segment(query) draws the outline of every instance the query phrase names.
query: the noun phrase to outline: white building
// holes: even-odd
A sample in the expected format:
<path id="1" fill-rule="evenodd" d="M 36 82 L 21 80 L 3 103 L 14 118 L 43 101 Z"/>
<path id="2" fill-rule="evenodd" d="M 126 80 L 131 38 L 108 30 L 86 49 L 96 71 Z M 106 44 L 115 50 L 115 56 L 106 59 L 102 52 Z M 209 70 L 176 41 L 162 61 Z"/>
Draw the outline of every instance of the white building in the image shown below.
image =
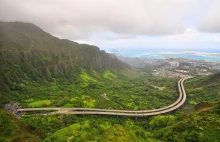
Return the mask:
<path id="1" fill-rule="evenodd" d="M 179 62 L 175 61 L 171 61 L 173 62 L 169 62 L 171 66 L 178 67 L 179 67 Z"/>

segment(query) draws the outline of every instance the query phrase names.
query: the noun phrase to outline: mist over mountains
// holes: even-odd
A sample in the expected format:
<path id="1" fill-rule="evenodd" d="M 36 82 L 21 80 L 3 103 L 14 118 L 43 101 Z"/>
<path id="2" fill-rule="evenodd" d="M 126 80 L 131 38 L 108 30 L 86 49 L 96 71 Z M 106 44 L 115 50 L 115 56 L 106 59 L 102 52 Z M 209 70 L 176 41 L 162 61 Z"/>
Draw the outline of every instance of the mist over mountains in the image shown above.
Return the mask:
<path id="1" fill-rule="evenodd" d="M 97 70 L 103 70 L 109 68 L 124 68 L 128 66 L 117 59 L 116 56 L 108 54 L 104 51 L 100 50 L 98 47 L 86 44 L 79 44 L 75 42 L 65 39 L 60 39 L 53 36 L 45 32 L 40 28 L 33 24 L 28 23 L 16 22 L 0 22 L 0 66 L 1 64 L 0 73 L 1 73 L 0 82 L 1 86 L 6 86 L 14 81 L 18 81 L 22 78 L 30 78 L 36 80 L 39 78 L 43 78 L 50 81 L 57 77 L 66 77 L 72 73 L 78 68 L 91 68 Z"/>
<path id="2" fill-rule="evenodd" d="M 75 42 L 69 40 L 63 39 L 59 39 L 48 34 L 38 27 L 32 24 L 19 22 L 0 22 L 0 51 L 1 65 L 5 64 L 0 70 L 3 76 L 18 76 L 26 74 L 28 76 L 32 78 L 36 75 L 46 77 L 44 78 L 50 79 L 54 77 L 67 75 L 70 71 L 78 66 L 85 68 L 101 69 L 112 68 L 122 68 L 127 67 L 127 65 L 118 60 L 115 56 L 109 54 L 95 46 L 84 44 L 79 44 Z M 15 71 L 11 72 L 6 72 L 7 68 L 13 68 L 19 72 L 19 73 Z"/>

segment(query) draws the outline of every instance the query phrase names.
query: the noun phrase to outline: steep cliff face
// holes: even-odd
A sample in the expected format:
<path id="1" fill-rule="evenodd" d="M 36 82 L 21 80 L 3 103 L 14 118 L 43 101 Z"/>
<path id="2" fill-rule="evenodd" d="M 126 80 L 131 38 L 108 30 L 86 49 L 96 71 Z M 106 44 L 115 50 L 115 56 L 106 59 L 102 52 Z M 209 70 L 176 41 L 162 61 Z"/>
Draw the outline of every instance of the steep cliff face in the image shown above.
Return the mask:
<path id="1" fill-rule="evenodd" d="M 59 39 L 45 32 L 41 29 L 33 24 L 18 22 L 0 22 L 0 73 L 1 75 L 0 80 L 0 84 L 4 86 L 9 83 L 17 81 L 22 78 L 30 78 L 35 80 L 38 78 L 44 78 L 49 81 L 57 77 L 68 77 L 69 73 L 73 73 L 77 67 L 84 68 L 91 68 L 97 70 L 103 70 L 108 68 L 112 68 L 116 69 L 129 67 L 120 61 L 115 57 L 104 52 L 106 51 L 101 51 L 98 47 L 85 44 L 79 44 L 75 42 L 64 39 Z"/>

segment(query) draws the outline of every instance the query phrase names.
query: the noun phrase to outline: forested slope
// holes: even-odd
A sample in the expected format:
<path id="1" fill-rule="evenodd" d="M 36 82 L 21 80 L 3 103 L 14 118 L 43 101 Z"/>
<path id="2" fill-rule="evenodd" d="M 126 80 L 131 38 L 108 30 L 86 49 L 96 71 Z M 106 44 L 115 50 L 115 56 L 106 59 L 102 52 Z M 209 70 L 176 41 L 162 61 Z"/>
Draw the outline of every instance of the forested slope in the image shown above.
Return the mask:
<path id="1" fill-rule="evenodd" d="M 98 47 L 85 44 L 79 44 L 75 42 L 64 39 L 59 39 L 45 32 L 41 29 L 34 25 L 29 23 L 15 22 L 0 22 L 0 86 L 0 91 L 10 91 L 14 83 L 18 83 L 25 79 L 30 79 L 35 81 L 39 80 L 54 81 L 54 78 L 63 77 L 69 79 L 71 74 L 75 74 L 76 70 L 80 68 L 91 68 L 95 70 L 102 70 L 110 68 L 119 69 L 128 67 L 127 65 L 118 60 L 115 56 L 105 53 L 105 51 L 101 51 Z"/>
<path id="2" fill-rule="evenodd" d="M 216 102 L 220 101 L 220 73 L 219 73 L 208 76 L 202 76 L 193 78 L 186 81 L 185 86 L 186 90 L 188 95 L 187 94 L 188 99 L 187 101 L 192 104 L 196 104 L 202 102 Z"/>
<path id="3" fill-rule="evenodd" d="M 102 51 L 97 47 L 83 44 L 79 44 L 68 40 L 62 40 L 54 37 L 32 24 L 17 22 L 8 23 L 0 22 L 0 103 L 1 107 L 10 101 L 18 101 L 22 107 L 77 107 L 119 109 L 138 110 L 159 108 L 170 104 L 175 101 L 178 97 L 177 79 L 151 76 L 151 70 L 130 70 L 127 65 L 118 60 L 117 58 Z M 211 76 L 201 77 L 197 77 L 187 80 L 184 83 L 187 93 L 187 101 L 194 108 L 189 112 L 184 110 L 183 107 L 176 111 L 168 114 L 149 117 L 141 117 L 137 119 L 126 117 L 105 116 L 91 115 L 86 116 L 74 115 L 28 115 L 28 113 L 19 120 L 12 115 L 5 111 L 0 109 L 0 141 L 107 141 L 147 141 L 151 142 L 168 141 L 193 142 L 202 141 L 206 142 L 220 141 L 219 135 L 220 131 L 219 111 L 220 109 L 220 74 L 215 74 Z"/>
<path id="4" fill-rule="evenodd" d="M 159 142 L 163 141 L 176 142 L 218 142 L 220 139 L 219 132 L 220 134 L 220 123 L 219 119 L 220 115 L 219 108 L 220 110 L 220 103 L 211 103 L 202 108 L 200 107 L 205 105 L 202 103 L 195 106 L 195 110 L 191 113 L 185 113 L 182 111 L 178 111 L 175 113 L 150 117 L 145 117 L 136 119 L 132 118 L 124 117 L 118 117 L 103 116 L 101 117 L 96 115 L 92 116 L 82 116 L 66 115 L 40 116 L 24 117 L 23 120 L 26 124 L 31 125 L 35 128 L 41 128 L 42 131 L 47 134 L 44 140 L 45 142 L 54 141 L 78 141 L 82 142 L 91 141 L 112 141 L 135 142 Z"/>
<path id="5" fill-rule="evenodd" d="M 45 134 L 41 129 L 37 128 L 33 128 L 32 126 L 24 124 L 13 115 L 10 113 L 4 110 L 0 109 L 0 141 L 3 142 L 19 141 L 26 142 L 37 142 L 41 140 L 41 138 L 45 137 Z"/>

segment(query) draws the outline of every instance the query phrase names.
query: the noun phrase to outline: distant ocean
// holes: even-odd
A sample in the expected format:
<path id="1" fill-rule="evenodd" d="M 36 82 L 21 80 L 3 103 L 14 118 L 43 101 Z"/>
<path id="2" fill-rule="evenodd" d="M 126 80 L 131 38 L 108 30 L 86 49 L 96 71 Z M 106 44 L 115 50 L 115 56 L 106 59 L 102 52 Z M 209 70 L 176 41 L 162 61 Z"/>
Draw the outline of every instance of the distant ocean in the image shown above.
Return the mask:
<path id="1" fill-rule="evenodd" d="M 113 54 L 122 56 L 133 57 L 151 58 L 156 59 L 164 59 L 172 57 L 173 58 L 177 58 L 181 57 L 184 58 L 188 58 L 196 60 L 200 60 L 213 61 L 220 62 L 220 54 L 216 55 L 213 55 L 213 53 L 205 53 L 204 55 L 204 52 L 187 53 L 180 53 L 176 52 L 175 54 L 175 52 L 171 53 L 167 52 L 168 53 L 164 52 L 165 53 L 157 52 L 144 53 L 142 52 L 112 52 Z"/>

